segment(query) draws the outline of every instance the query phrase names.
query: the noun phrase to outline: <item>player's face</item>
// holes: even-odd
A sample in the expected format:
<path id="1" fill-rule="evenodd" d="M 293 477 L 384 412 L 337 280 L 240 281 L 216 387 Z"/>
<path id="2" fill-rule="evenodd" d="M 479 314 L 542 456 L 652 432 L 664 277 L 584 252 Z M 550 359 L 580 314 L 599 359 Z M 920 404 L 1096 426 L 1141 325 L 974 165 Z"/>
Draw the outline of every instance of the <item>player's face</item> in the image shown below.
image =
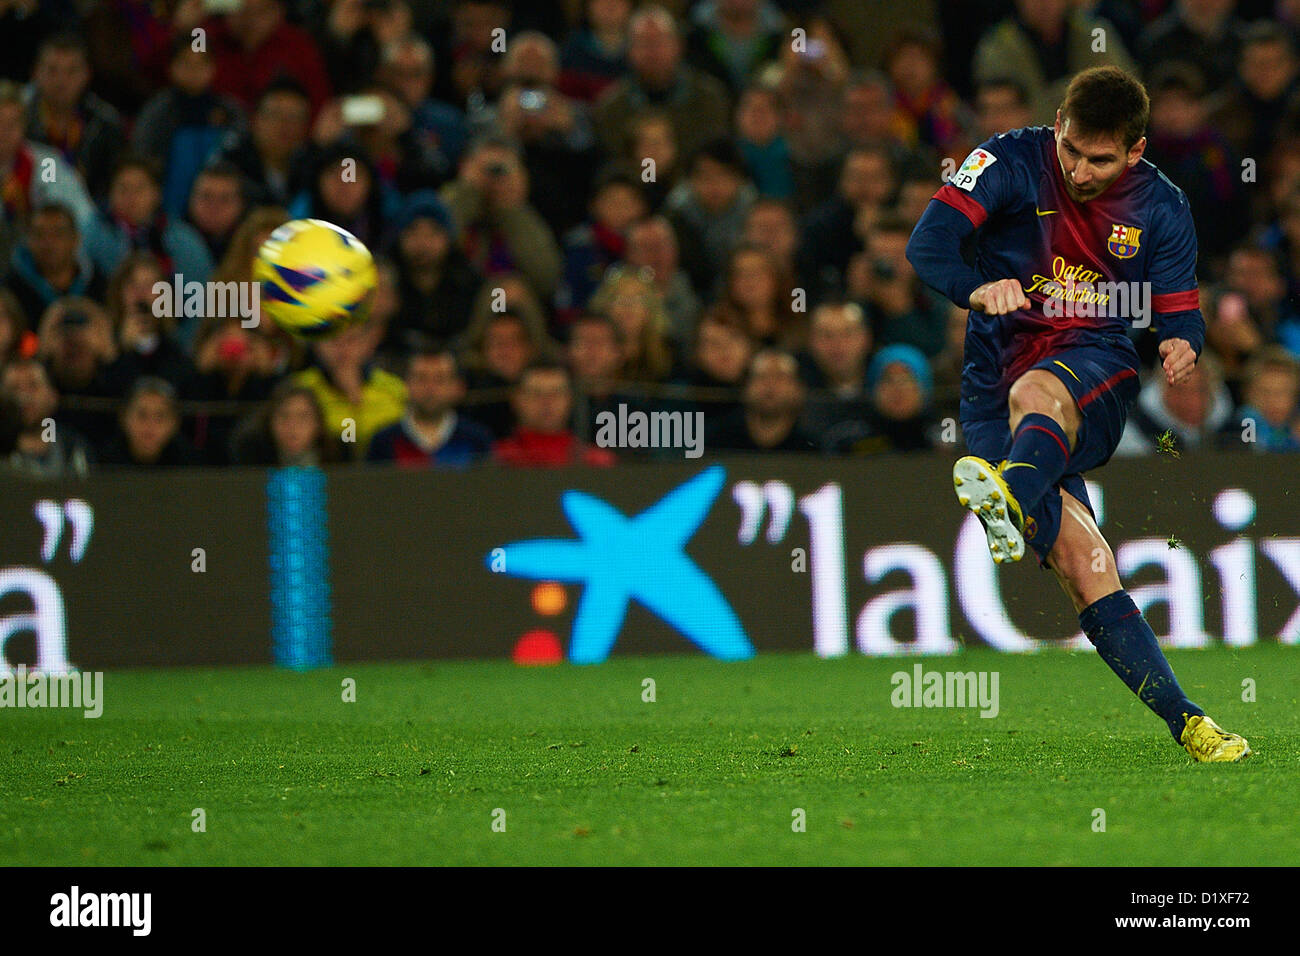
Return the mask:
<path id="1" fill-rule="evenodd" d="M 1077 202 L 1087 202 L 1099 196 L 1129 168 L 1141 159 L 1146 143 L 1144 136 L 1132 148 L 1126 151 L 1118 137 L 1111 135 L 1089 135 L 1073 129 L 1069 118 L 1062 119 L 1058 110 L 1055 128 L 1056 150 L 1068 194 Z"/>

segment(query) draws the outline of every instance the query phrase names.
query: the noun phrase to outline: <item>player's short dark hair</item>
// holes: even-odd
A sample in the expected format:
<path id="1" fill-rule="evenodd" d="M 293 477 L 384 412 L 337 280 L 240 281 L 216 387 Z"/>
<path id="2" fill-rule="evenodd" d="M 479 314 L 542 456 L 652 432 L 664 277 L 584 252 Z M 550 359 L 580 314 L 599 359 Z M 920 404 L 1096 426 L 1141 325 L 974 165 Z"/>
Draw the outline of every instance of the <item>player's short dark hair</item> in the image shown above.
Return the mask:
<path id="1" fill-rule="evenodd" d="M 1142 83 L 1130 74 L 1115 66 L 1103 66 L 1082 71 L 1070 81 L 1061 108 L 1062 121 L 1068 119 L 1076 129 L 1085 134 L 1118 136 L 1125 149 L 1130 149 L 1145 135 L 1150 113 L 1150 100 Z"/>

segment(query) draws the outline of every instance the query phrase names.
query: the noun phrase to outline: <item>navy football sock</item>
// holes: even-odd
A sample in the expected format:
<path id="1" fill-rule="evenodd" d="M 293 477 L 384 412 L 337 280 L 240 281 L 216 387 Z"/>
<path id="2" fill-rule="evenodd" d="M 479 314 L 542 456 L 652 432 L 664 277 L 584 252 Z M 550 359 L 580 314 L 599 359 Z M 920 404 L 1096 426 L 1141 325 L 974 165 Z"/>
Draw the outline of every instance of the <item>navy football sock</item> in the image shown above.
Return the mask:
<path id="1" fill-rule="evenodd" d="M 1060 425 L 1047 415 L 1032 413 L 1024 416 L 1018 425 L 1002 476 L 1019 503 L 1023 514 L 1027 515 L 1047 491 L 1055 485 L 1064 474 L 1069 455 L 1067 438 Z"/>
<path id="2" fill-rule="evenodd" d="M 1109 666 L 1141 700 L 1167 723 L 1175 741 L 1179 741 L 1185 722 L 1184 715 L 1203 715 L 1204 711 L 1185 696 L 1162 651 L 1152 630 L 1127 592 L 1120 590 L 1098 600 L 1084 609 L 1079 616 L 1083 631 Z"/>

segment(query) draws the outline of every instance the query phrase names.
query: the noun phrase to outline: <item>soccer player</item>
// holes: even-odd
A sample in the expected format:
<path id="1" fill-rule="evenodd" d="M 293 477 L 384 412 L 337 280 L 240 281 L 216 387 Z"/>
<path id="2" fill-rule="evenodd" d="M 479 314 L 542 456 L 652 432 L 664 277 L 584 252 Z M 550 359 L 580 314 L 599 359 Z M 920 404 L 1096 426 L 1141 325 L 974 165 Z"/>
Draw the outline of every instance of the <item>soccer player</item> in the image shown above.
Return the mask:
<path id="1" fill-rule="evenodd" d="M 1122 587 L 1111 550 L 1097 527 L 1082 475 L 1108 461 L 1120 440 L 1128 408 L 1138 392 L 1139 357 L 1127 334 L 1127 322 L 1156 327 L 1163 373 L 1172 387 L 1189 379 L 1205 340 L 1195 275 L 1198 245 L 1185 195 L 1143 157 L 1150 101 L 1141 83 L 1117 67 L 1098 67 L 1075 75 L 1051 127 L 1028 127 L 993 137 L 972 153 L 929 203 L 910 239 L 906 254 L 922 281 L 969 309 L 959 411 L 969 455 L 955 463 L 953 481 L 960 503 L 981 518 L 995 562 L 1018 561 L 1028 545 L 1053 570 L 1077 610 L 1082 629 L 1105 661 L 1136 695 L 1166 722 L 1174 738 L 1199 762 L 1238 761 L 1252 753 L 1244 737 L 1224 731 L 1184 694 L 1142 613 Z M 960 249 L 973 232 L 973 266 L 964 262 Z"/>

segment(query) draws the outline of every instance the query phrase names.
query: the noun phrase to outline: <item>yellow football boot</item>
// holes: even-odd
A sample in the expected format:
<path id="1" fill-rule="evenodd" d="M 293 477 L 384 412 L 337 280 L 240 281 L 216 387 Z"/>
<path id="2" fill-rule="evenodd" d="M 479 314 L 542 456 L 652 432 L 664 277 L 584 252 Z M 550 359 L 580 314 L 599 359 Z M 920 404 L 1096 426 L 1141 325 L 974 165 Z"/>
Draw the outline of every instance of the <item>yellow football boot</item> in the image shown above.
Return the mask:
<path id="1" fill-rule="evenodd" d="M 1179 742 L 1197 762 L 1239 762 L 1253 753 L 1246 739 L 1237 734 L 1224 731 L 1208 716 L 1193 715 L 1187 719 Z"/>
<path id="2" fill-rule="evenodd" d="M 990 551 L 996 563 L 1020 561 L 1025 552 L 1023 533 L 1023 517 L 1019 504 L 1001 475 L 1001 467 L 975 456 L 967 456 L 957 460 L 953 470 L 953 484 L 960 504 L 974 513 L 984 525 Z"/>

